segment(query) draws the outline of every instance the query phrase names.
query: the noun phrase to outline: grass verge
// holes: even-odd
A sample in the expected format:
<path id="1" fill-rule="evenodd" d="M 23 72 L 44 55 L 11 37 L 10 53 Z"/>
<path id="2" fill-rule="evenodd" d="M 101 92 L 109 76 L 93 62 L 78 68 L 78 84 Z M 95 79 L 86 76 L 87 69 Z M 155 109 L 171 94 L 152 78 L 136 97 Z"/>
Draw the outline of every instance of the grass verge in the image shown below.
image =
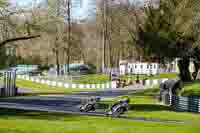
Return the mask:
<path id="1" fill-rule="evenodd" d="M 80 77 L 80 79 L 72 81 L 75 83 L 80 84 L 95 84 L 104 83 L 109 81 L 109 76 L 102 74 L 88 74 L 90 75 L 85 75 Z"/>
<path id="2" fill-rule="evenodd" d="M 104 74 L 89 74 L 87 75 L 83 75 L 78 78 L 79 79 L 74 79 L 72 82 L 76 84 L 97 84 L 104 83 L 110 81 L 109 76 Z M 177 76 L 177 74 L 175 73 L 162 73 L 162 74 L 151 76 L 144 75 L 140 75 L 140 77 L 138 77 L 142 80 L 143 79 L 154 79 L 169 78 L 176 78 Z M 120 76 L 120 79 L 125 80 L 131 79 L 132 80 L 136 80 L 136 75 L 123 75 L 125 76 Z M 63 82 L 66 80 L 57 79 L 53 79 L 59 81 L 63 81 Z"/>
<path id="3" fill-rule="evenodd" d="M 159 132 L 166 133 L 199 133 L 200 127 L 196 126 L 195 127 L 188 125 L 167 124 L 161 123 L 156 123 L 139 121 L 135 121 L 119 119 L 98 117 L 93 117 L 74 115 L 68 115 L 60 113 L 52 113 L 42 112 L 26 111 L 14 110 L 0 109 L 0 132 L 3 133 L 161 133 Z"/>

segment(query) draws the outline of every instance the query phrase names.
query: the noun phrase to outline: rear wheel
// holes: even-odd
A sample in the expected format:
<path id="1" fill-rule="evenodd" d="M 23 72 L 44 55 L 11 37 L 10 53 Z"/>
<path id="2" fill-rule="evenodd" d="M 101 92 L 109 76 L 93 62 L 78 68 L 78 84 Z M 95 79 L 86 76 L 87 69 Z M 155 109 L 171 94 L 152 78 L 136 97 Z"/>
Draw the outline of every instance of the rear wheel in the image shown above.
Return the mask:
<path id="1" fill-rule="evenodd" d="M 94 106 L 92 105 L 88 105 L 86 108 L 85 112 L 94 111 Z"/>
<path id="2" fill-rule="evenodd" d="M 114 118 L 115 117 L 119 117 L 120 115 L 124 113 L 124 108 L 119 108 L 114 112 L 113 113 Z"/>

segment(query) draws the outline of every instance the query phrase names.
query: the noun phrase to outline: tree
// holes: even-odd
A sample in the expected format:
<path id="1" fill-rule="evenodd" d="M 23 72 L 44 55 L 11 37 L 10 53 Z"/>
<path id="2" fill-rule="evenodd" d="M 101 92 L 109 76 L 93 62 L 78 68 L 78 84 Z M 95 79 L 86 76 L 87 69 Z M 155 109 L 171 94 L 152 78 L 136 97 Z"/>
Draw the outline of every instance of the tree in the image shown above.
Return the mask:
<path id="1" fill-rule="evenodd" d="M 1 15 L 0 19 L 1 23 L 1 32 L 0 47 L 2 47 L 6 45 L 8 43 L 17 41 L 24 40 L 32 39 L 40 37 L 40 35 L 38 34 L 36 35 L 35 33 L 34 35 L 30 32 L 30 28 L 32 28 L 33 27 L 29 27 L 29 32 L 26 36 L 24 35 L 19 35 L 16 30 L 17 30 L 17 23 L 12 21 L 12 16 L 17 15 L 23 14 L 24 13 L 16 10 L 10 9 L 9 4 L 5 1 L 1 0 L 0 3 L 0 11 Z M 33 23 L 32 26 L 35 26 Z"/>
<path id="2" fill-rule="evenodd" d="M 194 60 L 195 72 L 193 74 L 193 78 L 196 79 L 199 71 L 200 69 L 200 33 L 199 35 L 200 31 L 200 20 L 199 22 L 200 15 L 199 4 L 200 4 L 198 0 L 194 0 L 191 2 L 192 12 L 192 29 L 191 27 L 192 31 L 191 29 L 192 34 L 195 39 L 195 42 L 193 44 L 193 56 Z"/>
<path id="3" fill-rule="evenodd" d="M 1 53 L 0 55 L 3 59 L 3 57 L 7 58 L 9 57 L 5 55 L 6 48 L 8 44 L 11 45 L 15 44 L 14 43 L 19 41 L 32 39 L 40 37 L 40 34 L 33 34 L 31 33 L 26 35 L 24 34 L 19 33 L 17 30 L 18 26 L 16 21 L 13 21 L 13 16 L 21 14 L 21 12 L 17 10 L 10 9 L 10 6 L 7 1 L 3 0 L 1 0 L 0 3 L 0 37 L 0 47 Z M 2 61 L 2 64 L 6 64 L 7 59 L 4 63 Z"/>
<path id="4" fill-rule="evenodd" d="M 83 35 L 82 36 L 82 31 L 80 27 L 77 23 L 71 21 L 71 14 L 69 10 L 71 10 L 71 4 L 70 0 L 60 0 L 56 1 L 50 0 L 48 4 L 48 8 L 47 15 L 42 17 L 40 21 L 40 27 L 42 27 L 42 31 L 45 32 L 45 36 L 48 38 L 51 50 L 53 53 L 55 57 L 55 63 L 57 67 L 57 72 L 59 76 L 60 72 L 60 68 L 61 64 L 68 64 L 67 71 L 69 75 L 69 65 L 73 59 L 77 58 L 81 58 L 81 57 L 77 55 L 82 55 L 81 46 L 81 42 Z"/>
<path id="5" fill-rule="evenodd" d="M 104 66 L 109 67 L 118 67 L 119 61 L 119 60 L 123 59 L 132 58 L 132 57 L 137 56 L 137 50 L 139 50 L 135 47 L 136 39 L 136 27 L 135 25 L 136 15 L 139 11 L 139 7 L 137 10 L 135 4 L 130 4 L 132 3 L 128 0 L 125 2 L 116 3 L 116 1 L 112 0 L 114 1 L 104 1 L 99 5 L 99 9 L 97 15 L 97 30 L 98 34 L 96 35 L 102 36 L 102 54 L 104 59 L 102 59 L 105 64 Z"/>
<path id="6" fill-rule="evenodd" d="M 161 0 L 160 2 L 160 6 L 157 10 L 151 6 L 145 8 L 145 16 L 146 14 L 145 24 L 139 27 L 139 32 L 138 30 L 139 38 L 140 42 L 139 43 L 145 51 L 146 54 L 150 55 L 154 55 L 162 59 L 166 57 L 171 59 L 176 58 L 180 58 L 178 65 L 180 70 L 180 76 L 183 81 L 189 81 L 191 80 L 191 76 L 189 71 L 189 67 L 190 57 L 192 56 L 193 46 L 194 39 L 191 33 L 192 24 L 191 17 L 191 0 Z"/>

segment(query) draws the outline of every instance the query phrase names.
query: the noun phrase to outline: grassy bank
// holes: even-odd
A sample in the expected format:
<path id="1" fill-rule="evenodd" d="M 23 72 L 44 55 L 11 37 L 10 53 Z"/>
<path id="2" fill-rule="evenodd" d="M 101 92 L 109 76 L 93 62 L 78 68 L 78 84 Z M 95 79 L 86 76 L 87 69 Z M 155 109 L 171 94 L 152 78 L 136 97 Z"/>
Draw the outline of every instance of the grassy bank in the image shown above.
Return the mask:
<path id="1" fill-rule="evenodd" d="M 96 117 L 92 117 L 73 115 L 69 115 L 58 113 L 36 112 L 13 110 L 0 109 L 0 132 L 3 133 L 161 133 L 159 132 L 166 133 L 199 133 L 200 127 L 187 125 L 184 126 L 175 124 L 171 124 L 155 123 L 138 121 L 134 121 L 119 119 Z"/>
<path id="2" fill-rule="evenodd" d="M 91 74 L 89 75 L 81 76 L 80 79 L 72 81 L 75 83 L 88 84 L 104 83 L 110 80 L 109 77 L 109 76 L 101 74 Z M 139 77 L 141 80 L 144 79 L 154 79 L 169 78 L 176 78 L 177 76 L 177 74 L 175 73 L 162 73 L 162 74 L 151 76 L 144 75 L 140 75 Z M 120 76 L 120 79 L 125 80 L 131 79 L 132 80 L 136 80 L 137 76 L 135 75 L 123 75 L 125 76 Z"/>
<path id="3" fill-rule="evenodd" d="M 81 84 L 95 84 L 104 83 L 110 81 L 110 79 L 108 75 L 102 74 L 89 74 L 87 75 L 82 75 L 79 77 L 78 75 L 78 77 L 73 79 L 72 82 L 72 83 Z M 165 73 L 161 74 L 152 76 L 142 75 L 139 76 L 139 79 L 153 79 L 170 78 L 176 78 L 177 76 L 177 74 L 175 73 Z M 136 80 L 136 75 L 123 75 L 125 76 L 120 76 L 120 79 L 125 80 L 131 79 L 132 80 Z M 47 79 L 56 81 L 67 82 L 67 81 L 63 80 L 65 79 L 61 77 L 57 78 L 51 78 L 45 77 L 42 79 Z M 71 80 L 70 81 L 71 83 Z"/>
<path id="4" fill-rule="evenodd" d="M 42 77 L 42 79 L 51 80 L 61 82 L 70 82 L 78 84 L 91 84 L 104 83 L 109 81 L 109 76 L 102 74 L 89 74 L 85 75 L 79 75 L 75 76 L 77 75 L 72 76 L 72 81 L 70 76 L 70 78 L 69 78 L 61 76 L 59 77 Z"/>
<path id="5" fill-rule="evenodd" d="M 192 81 L 194 82 L 186 83 L 185 82 L 184 86 L 182 94 L 184 96 L 196 96 L 200 97 L 200 81 Z"/>
<path id="6" fill-rule="evenodd" d="M 82 89 L 66 88 L 56 87 L 52 87 L 48 85 L 38 83 L 30 82 L 32 81 L 21 80 L 17 80 L 17 82 L 16 82 L 18 87 L 21 88 L 19 87 L 26 88 L 32 88 L 30 89 L 34 91 L 30 92 L 30 93 L 41 94 L 48 94 L 67 93 L 75 92 L 86 91 L 95 91 L 95 89 Z"/>
<path id="7" fill-rule="evenodd" d="M 170 78 L 176 78 L 177 77 L 177 73 L 162 73 L 158 75 L 149 76 L 145 75 L 139 75 L 139 79 L 141 80 L 146 79 L 155 79 Z M 126 80 L 131 79 L 132 80 L 136 80 L 137 79 L 137 75 L 125 75 L 120 77 L 122 78 L 120 79 Z"/>
<path id="8" fill-rule="evenodd" d="M 173 111 L 170 107 L 163 105 L 159 103 L 155 96 L 158 93 L 159 89 L 157 88 L 153 88 L 155 89 L 148 89 L 144 91 L 136 93 L 133 93 L 128 96 L 124 96 L 127 97 L 129 97 L 131 100 L 129 111 L 125 114 L 131 117 L 139 117 L 152 118 L 168 120 L 180 120 L 189 122 L 194 123 L 200 123 L 200 115 L 191 113 L 183 112 L 177 112 Z M 112 103 L 124 97 L 117 97 L 119 98 L 112 99 L 108 99 L 102 102 L 104 104 L 110 105 Z"/>
<path id="9" fill-rule="evenodd" d="M 80 79 L 72 81 L 75 83 L 80 84 L 91 84 L 104 83 L 109 81 L 109 76 L 102 74 L 88 74 L 90 75 L 85 75 L 80 77 Z"/>

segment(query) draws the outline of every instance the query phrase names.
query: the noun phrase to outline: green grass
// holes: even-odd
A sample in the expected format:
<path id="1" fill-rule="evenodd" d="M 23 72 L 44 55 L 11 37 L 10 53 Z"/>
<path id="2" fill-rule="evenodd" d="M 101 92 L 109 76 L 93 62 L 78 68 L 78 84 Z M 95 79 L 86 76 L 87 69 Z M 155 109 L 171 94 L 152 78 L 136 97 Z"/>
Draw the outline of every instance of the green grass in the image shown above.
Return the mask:
<path id="1" fill-rule="evenodd" d="M 196 96 L 200 97 L 200 81 L 192 81 L 194 82 L 186 83 L 185 82 L 184 86 L 182 94 L 184 96 Z"/>
<path id="2" fill-rule="evenodd" d="M 86 75 L 83 75 L 79 77 L 81 78 L 73 80 L 72 82 L 78 84 L 96 84 L 108 82 L 110 80 L 108 75 L 100 74 L 90 74 Z M 140 74 L 140 79 L 153 79 L 168 78 L 176 78 L 177 76 L 177 74 L 175 73 L 161 73 L 163 74 L 153 76 L 141 75 Z M 130 79 L 132 80 L 136 80 L 136 75 L 123 75 L 125 76 L 121 76 L 120 79 L 126 80 Z M 66 81 L 61 78 L 58 78 L 53 80 L 62 81 Z M 49 78 L 44 77 L 47 79 Z"/>
<path id="3" fill-rule="evenodd" d="M 84 91 L 95 91 L 95 89 L 80 89 L 66 88 L 56 87 L 52 87 L 48 85 L 37 83 L 35 83 L 31 81 L 21 80 L 17 80 L 16 84 L 17 84 L 18 87 L 30 88 L 34 91 L 30 94 L 50 94 L 65 93 L 77 92 Z"/>
<path id="4" fill-rule="evenodd" d="M 169 78 L 176 78 L 177 77 L 177 73 L 160 73 L 162 74 L 151 76 L 143 75 L 139 75 L 139 79 L 143 80 L 144 79 L 154 79 Z M 136 80 L 137 78 L 137 76 L 135 75 L 125 75 L 120 77 L 122 78 L 120 79 L 126 80 L 131 79 L 132 80 Z"/>
<path id="5" fill-rule="evenodd" d="M 101 74 L 88 74 L 90 75 L 85 75 L 80 77 L 80 79 L 72 81 L 75 83 L 80 84 L 91 84 L 104 83 L 109 81 L 109 76 Z"/>
<path id="6" fill-rule="evenodd" d="M 157 88 L 153 88 L 155 89 L 147 89 L 147 90 L 136 93 L 135 93 L 128 95 L 131 101 L 129 111 L 124 115 L 127 115 L 131 117 L 140 117 L 151 118 L 167 120 L 177 120 L 186 121 L 192 123 L 200 123 L 200 115 L 191 113 L 183 112 L 177 112 L 173 111 L 170 107 L 163 105 L 160 103 L 158 101 L 155 96 L 158 93 L 159 89 Z M 114 102 L 122 98 L 127 97 L 127 96 L 123 96 L 125 97 L 120 97 L 112 99 L 106 99 L 106 100 L 101 103 L 109 105 Z"/>
<path id="7" fill-rule="evenodd" d="M 3 133 L 162 133 L 198 133 L 200 129 L 198 126 L 186 125 L 171 124 L 157 123 L 139 121 L 135 121 L 119 119 L 109 118 L 97 117 L 93 117 L 73 115 L 69 115 L 58 113 L 54 113 L 27 111 L 0 109 L 0 132 Z"/>
<path id="8" fill-rule="evenodd" d="M 109 81 L 109 76 L 102 74 L 89 74 L 85 75 L 77 76 L 77 78 L 74 77 L 73 80 L 70 80 L 68 81 L 64 79 L 66 78 L 62 77 L 55 77 L 57 78 L 53 77 L 42 77 L 42 79 L 58 81 L 63 82 L 70 82 L 78 84 L 95 84 L 104 83 Z"/>
<path id="9" fill-rule="evenodd" d="M 200 123 L 200 115 L 191 113 L 183 112 L 177 112 L 173 111 L 170 107 L 163 105 L 159 104 L 157 101 L 150 97 L 146 97 L 147 96 L 143 97 L 137 97 L 130 99 L 132 100 L 132 104 L 130 105 L 130 109 L 127 113 L 126 115 L 133 117 L 138 117 L 153 118 L 167 120 L 179 120 L 189 122 L 195 124 Z"/>

